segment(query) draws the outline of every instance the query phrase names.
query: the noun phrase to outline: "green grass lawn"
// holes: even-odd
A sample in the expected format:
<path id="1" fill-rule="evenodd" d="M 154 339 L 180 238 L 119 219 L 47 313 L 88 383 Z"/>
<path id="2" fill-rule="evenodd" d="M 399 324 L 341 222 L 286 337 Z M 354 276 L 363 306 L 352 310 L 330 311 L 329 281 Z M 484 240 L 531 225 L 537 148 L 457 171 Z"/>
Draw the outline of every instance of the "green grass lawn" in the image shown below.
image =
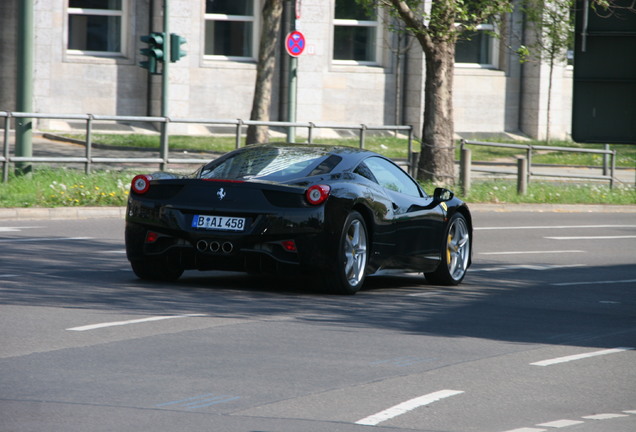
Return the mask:
<path id="1" fill-rule="evenodd" d="M 0 184 L 0 207 L 58 207 L 81 206 L 126 206 L 130 182 L 137 172 L 99 171 L 87 176 L 79 170 L 64 169 L 38 168 L 29 176 L 10 176 L 9 182 Z M 528 194 L 521 196 L 516 193 L 516 183 L 512 181 L 474 181 L 468 196 L 460 197 L 470 203 L 548 203 L 571 204 L 636 204 L 636 189 L 632 186 L 617 186 L 610 190 L 608 186 L 603 184 L 555 184 L 543 182 L 531 182 L 528 186 Z M 424 185 L 426 191 L 432 193 L 434 185 Z"/>
<path id="2" fill-rule="evenodd" d="M 138 168 L 135 172 L 117 171 L 99 171 L 87 176 L 82 171 L 59 168 L 49 168 L 34 164 L 34 173 L 29 177 L 11 175 L 8 183 L 0 183 L 0 207 L 115 206 L 122 206 L 126 204 L 130 181 L 135 174 L 146 170 Z M 528 186 L 528 194 L 521 196 L 516 193 L 516 182 L 503 180 L 490 181 L 473 181 L 469 194 L 463 198 L 468 202 L 499 203 L 622 204 L 636 204 L 636 190 L 633 185 L 619 185 L 610 190 L 607 184 L 587 183 L 556 183 L 531 181 Z M 234 137 L 210 137 L 170 136 L 170 148 L 176 150 L 203 151 L 222 153 L 235 149 Z M 533 156 L 533 163 L 600 166 L 603 162 L 600 155 L 582 154 L 546 151 Z M 159 148 L 159 135 L 120 135 L 98 134 L 93 137 L 94 143 L 116 147 L 134 147 Z M 394 159 L 407 159 L 407 139 L 369 136 L 365 142 L 365 147 Z M 514 160 L 516 156 L 523 155 L 524 150 L 471 146 L 473 162 L 486 161 Z M 633 168 L 636 164 L 636 146 L 618 145 L 611 147 L 618 151 L 617 166 Z M 320 139 L 321 144 L 359 147 L 358 138 L 348 139 Z M 604 148 L 600 145 L 584 145 L 560 142 L 553 145 L 586 148 Z M 425 190 L 431 193 L 435 186 L 425 184 Z M 83 140 L 85 135 L 74 135 L 68 137 Z M 418 144 L 414 142 L 412 147 L 417 148 Z"/>

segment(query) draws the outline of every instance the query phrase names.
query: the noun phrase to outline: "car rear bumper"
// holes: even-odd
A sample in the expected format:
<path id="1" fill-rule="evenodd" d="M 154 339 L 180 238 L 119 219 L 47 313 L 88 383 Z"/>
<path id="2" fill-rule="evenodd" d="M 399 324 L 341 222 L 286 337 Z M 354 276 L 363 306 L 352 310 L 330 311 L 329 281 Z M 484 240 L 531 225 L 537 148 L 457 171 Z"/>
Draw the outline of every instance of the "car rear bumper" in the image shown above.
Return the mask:
<path id="1" fill-rule="evenodd" d="M 292 272 L 302 268 L 328 268 L 325 252 L 327 242 L 326 235 L 316 230 L 297 230 L 292 233 L 264 235 L 251 235 L 239 236 L 226 233 L 198 232 L 183 232 L 127 221 L 125 231 L 127 256 L 130 261 L 151 259 L 160 262 L 163 258 L 185 269 L 243 271 L 266 273 Z"/>

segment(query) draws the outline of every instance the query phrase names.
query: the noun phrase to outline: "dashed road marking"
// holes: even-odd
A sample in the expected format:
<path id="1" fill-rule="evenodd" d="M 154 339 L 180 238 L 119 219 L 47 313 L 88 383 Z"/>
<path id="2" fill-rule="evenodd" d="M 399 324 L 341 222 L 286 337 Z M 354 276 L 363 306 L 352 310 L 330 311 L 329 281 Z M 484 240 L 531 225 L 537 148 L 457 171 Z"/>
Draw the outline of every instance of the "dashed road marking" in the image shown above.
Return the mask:
<path id="1" fill-rule="evenodd" d="M 70 328 L 65 329 L 71 331 L 85 331 L 99 329 L 108 327 L 119 326 L 142 323 L 164 320 L 173 319 L 192 317 L 198 317 L 205 316 L 205 314 L 183 314 L 185 315 L 165 316 L 157 316 L 140 319 L 112 322 L 108 322 L 95 324 L 76 327 Z"/>
<path id="2" fill-rule="evenodd" d="M 47 237 L 45 238 L 24 238 L 4 239 L 0 239 L 0 243 L 16 243 L 33 242 L 56 241 L 61 241 L 84 240 L 90 240 L 94 237 L 53 237 L 51 238 Z"/>
<path id="3" fill-rule="evenodd" d="M 600 414 L 598 414 L 587 416 L 582 417 L 582 418 L 592 420 L 606 420 L 625 417 L 629 416 L 626 414 L 604 413 Z"/>
<path id="4" fill-rule="evenodd" d="M 464 391 L 454 390 L 443 390 L 432 393 L 415 398 L 399 404 L 387 409 L 357 421 L 356 424 L 363 425 L 374 426 L 380 423 L 411 411 L 415 409 L 449 397 L 464 393 Z"/>
<path id="5" fill-rule="evenodd" d="M 542 271 L 560 269 L 568 268 L 587 267 L 587 265 L 583 264 L 557 265 L 535 265 L 524 264 L 520 265 L 505 265 L 492 267 L 476 268 L 471 268 L 470 271 L 471 273 L 480 272 L 495 272 L 500 271 L 523 270 L 531 270 Z"/>
<path id="6" fill-rule="evenodd" d="M 545 237 L 543 238 L 554 240 L 597 240 L 620 239 L 632 239 L 636 238 L 636 235 L 627 235 L 623 236 L 565 236 Z"/>
<path id="7" fill-rule="evenodd" d="M 542 255 L 549 254 L 553 254 L 576 253 L 585 253 L 585 251 L 579 250 L 552 250 L 548 251 L 514 251 L 492 252 L 482 252 L 478 255 L 511 255 L 532 254 L 538 254 Z"/>
<path id="8" fill-rule="evenodd" d="M 538 424 L 536 426 L 540 427 L 555 428 L 563 428 L 583 424 L 588 420 L 598 421 L 609 420 L 620 418 L 629 417 L 629 414 L 636 414 L 636 410 L 626 410 L 621 413 L 602 413 L 580 417 L 584 420 L 569 420 L 565 419 Z M 524 427 L 505 431 L 503 432 L 544 432 L 548 429 L 539 429 L 535 427 Z"/>
<path id="9" fill-rule="evenodd" d="M 536 425 L 540 427 L 560 428 L 572 426 L 584 423 L 584 421 L 576 420 L 570 420 L 565 419 L 561 420 L 553 421 Z"/>
<path id="10" fill-rule="evenodd" d="M 524 226 L 502 227 L 475 227 L 474 230 L 511 230 L 534 229 L 590 229 L 607 228 L 636 228 L 636 225 L 571 225 L 559 225 L 555 226 Z"/>
<path id="11" fill-rule="evenodd" d="M 627 280 L 623 280 L 603 281 L 586 281 L 574 282 L 554 283 L 550 285 L 554 286 L 565 286 L 586 285 L 609 284 L 635 283 L 636 283 L 636 279 L 631 279 Z"/>
<path id="12" fill-rule="evenodd" d="M 29 229 L 44 228 L 46 227 L 40 226 L 24 226 L 14 227 L 0 226 L 0 232 L 19 232 L 24 229 Z"/>
<path id="13" fill-rule="evenodd" d="M 546 430 L 547 429 L 542 429 L 527 427 L 523 427 L 525 428 L 521 428 L 505 431 L 506 432 L 545 432 Z"/>
<path id="14" fill-rule="evenodd" d="M 584 359 L 599 356 L 618 353 L 635 349 L 631 347 L 620 347 L 616 348 L 585 353 L 567 356 L 544 360 L 538 362 L 530 363 L 531 365 L 540 366 L 549 366 L 562 363 Z"/>

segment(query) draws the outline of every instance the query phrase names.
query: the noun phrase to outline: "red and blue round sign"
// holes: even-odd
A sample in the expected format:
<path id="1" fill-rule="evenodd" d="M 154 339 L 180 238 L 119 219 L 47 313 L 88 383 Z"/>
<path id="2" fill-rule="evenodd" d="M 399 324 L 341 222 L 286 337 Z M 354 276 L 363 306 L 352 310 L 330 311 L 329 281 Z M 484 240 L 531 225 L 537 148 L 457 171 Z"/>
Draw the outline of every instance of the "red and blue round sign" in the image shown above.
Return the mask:
<path id="1" fill-rule="evenodd" d="M 287 35 L 285 45 L 287 53 L 291 56 L 296 57 L 300 56 L 303 52 L 305 48 L 306 43 L 304 35 L 298 31 L 293 31 Z"/>

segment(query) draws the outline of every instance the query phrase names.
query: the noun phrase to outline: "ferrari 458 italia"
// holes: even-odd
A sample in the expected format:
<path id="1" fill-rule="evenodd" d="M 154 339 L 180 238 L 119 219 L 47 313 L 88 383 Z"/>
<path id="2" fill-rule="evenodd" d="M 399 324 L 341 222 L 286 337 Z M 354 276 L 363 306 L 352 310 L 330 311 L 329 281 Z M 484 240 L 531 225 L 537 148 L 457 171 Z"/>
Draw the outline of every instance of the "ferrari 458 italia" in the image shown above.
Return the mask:
<path id="1" fill-rule="evenodd" d="M 353 294 L 362 287 L 366 277 L 382 269 L 401 269 L 423 273 L 428 281 L 435 284 L 456 285 L 462 281 L 471 262 L 472 236 L 472 220 L 468 207 L 449 190 L 438 188 L 430 196 L 408 174 L 392 161 L 374 152 L 354 148 L 285 144 L 261 144 L 247 146 L 224 155 L 202 166 L 193 175 L 181 176 L 162 172 L 136 176 L 132 182 L 127 209 L 125 237 L 127 256 L 136 275 L 140 278 L 154 280 L 177 280 L 185 270 L 221 270 L 306 275 L 331 292 Z"/>

